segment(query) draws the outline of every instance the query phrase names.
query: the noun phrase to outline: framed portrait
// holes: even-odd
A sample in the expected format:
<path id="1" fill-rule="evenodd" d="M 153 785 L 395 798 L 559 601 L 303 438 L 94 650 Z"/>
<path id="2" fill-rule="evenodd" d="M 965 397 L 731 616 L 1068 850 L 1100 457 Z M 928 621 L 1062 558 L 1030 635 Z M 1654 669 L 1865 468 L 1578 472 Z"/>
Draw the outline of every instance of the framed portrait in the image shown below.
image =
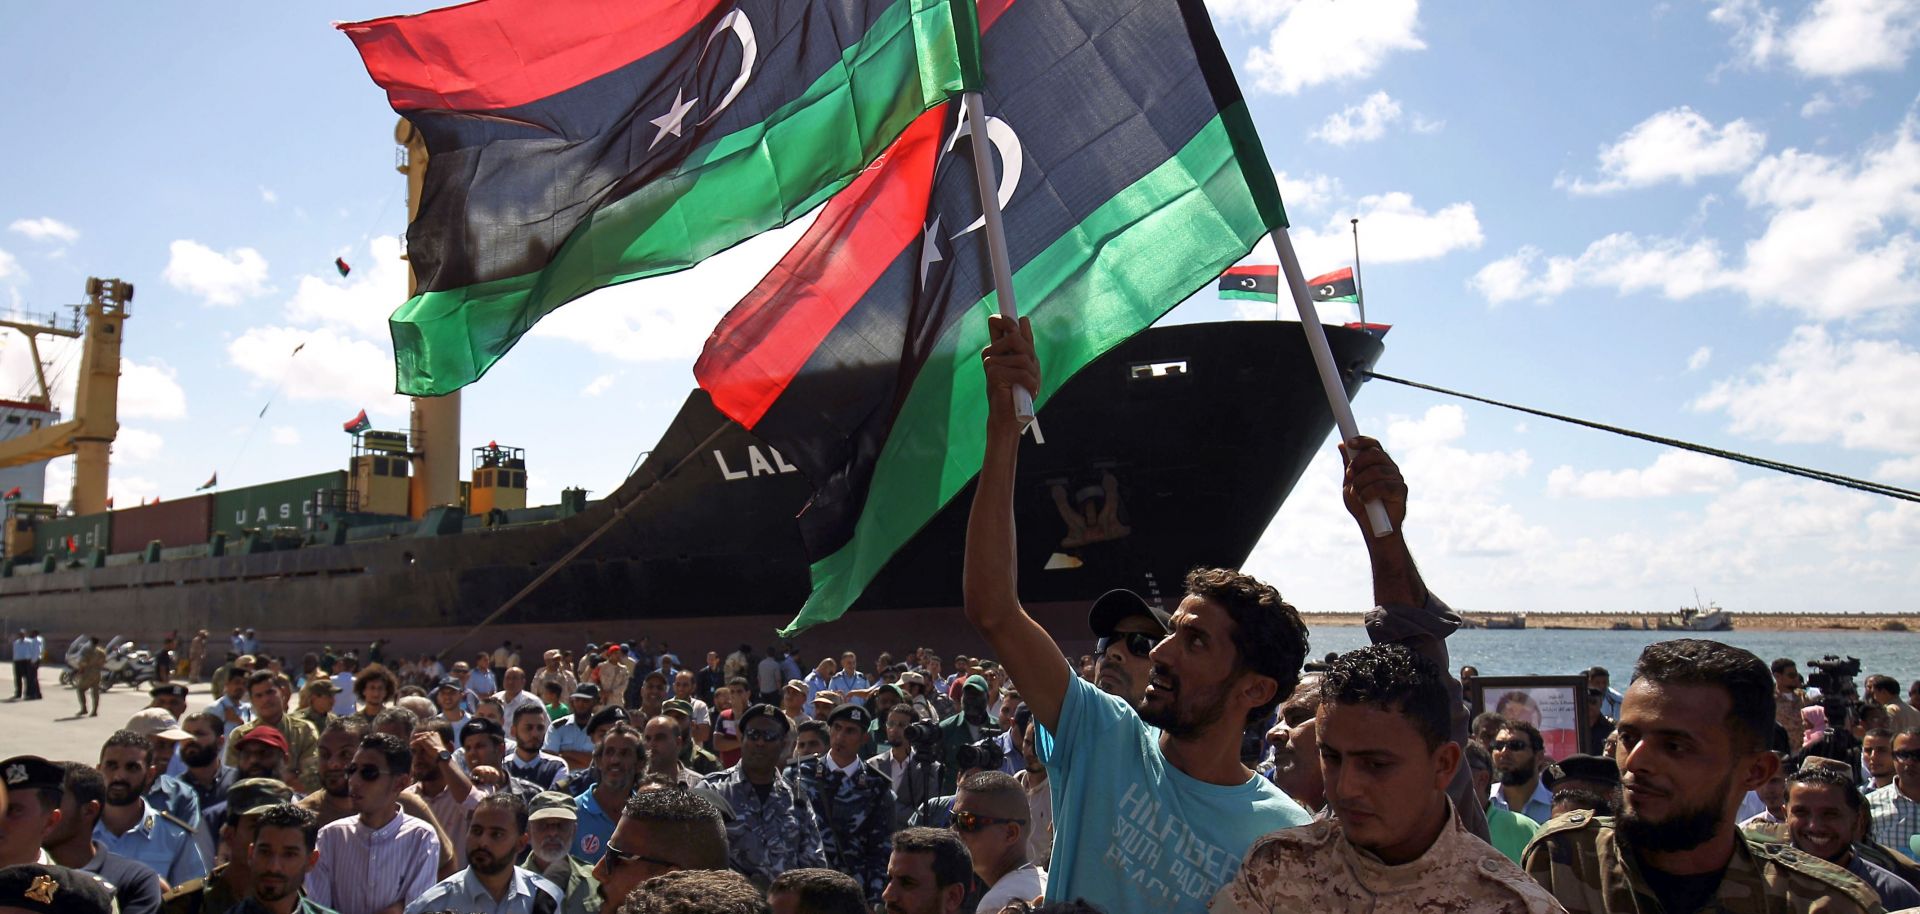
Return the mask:
<path id="1" fill-rule="evenodd" d="M 1506 718 L 1526 721 L 1538 728 L 1543 738 L 1545 755 L 1558 760 L 1580 752 L 1597 752 L 1600 748 L 1585 746 L 1587 729 L 1582 723 L 1586 719 L 1587 689 L 1585 676 L 1534 676 L 1476 677 L 1470 685 L 1467 700 L 1475 715 L 1490 711 Z"/>

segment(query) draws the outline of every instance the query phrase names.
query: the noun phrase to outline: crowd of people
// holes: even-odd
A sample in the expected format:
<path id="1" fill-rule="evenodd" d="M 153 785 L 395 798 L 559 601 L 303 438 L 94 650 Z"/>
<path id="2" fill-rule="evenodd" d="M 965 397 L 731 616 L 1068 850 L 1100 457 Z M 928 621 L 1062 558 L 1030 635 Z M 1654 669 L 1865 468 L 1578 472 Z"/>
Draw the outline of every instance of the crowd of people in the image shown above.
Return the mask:
<path id="1" fill-rule="evenodd" d="M 1863 692 L 1830 668 L 1813 688 L 1794 665 L 1700 638 L 1657 642 L 1642 653 L 1623 692 L 1605 669 L 1589 669 L 1585 752 L 1550 758 L 1540 728 L 1522 714 L 1470 714 L 1446 645 L 1459 620 L 1424 583 L 1402 536 L 1408 492 L 1394 461 L 1371 439 L 1344 442 L 1346 508 L 1365 531 L 1365 503 L 1381 502 L 1396 532 L 1367 537 L 1376 607 L 1366 617 L 1370 646 L 1309 662 L 1307 627 L 1273 587 L 1234 569 L 1195 569 L 1172 613 L 1124 589 L 1089 606 L 1095 654 L 1071 659 L 1020 604 L 1012 508 L 1020 426 L 1009 405 L 1011 387 L 1040 388 L 1026 328 L 996 318 L 985 359 L 991 407 L 963 567 L 966 619 L 993 657 L 943 656 L 923 646 L 867 663 L 847 652 L 806 665 L 789 644 L 682 655 L 646 638 L 550 647 L 534 657 L 512 642 L 459 659 L 387 656 L 385 644 L 285 658 L 242 630 L 208 669 L 203 631 L 151 687 L 152 700 L 87 759 L 59 760 L 28 752 L 0 761 L 0 910 L 312 914 L 656 914 L 933 914 L 1353 911 L 1648 912 L 1870 912 L 1920 906 L 1920 713 L 1887 675 L 1866 676 Z"/>

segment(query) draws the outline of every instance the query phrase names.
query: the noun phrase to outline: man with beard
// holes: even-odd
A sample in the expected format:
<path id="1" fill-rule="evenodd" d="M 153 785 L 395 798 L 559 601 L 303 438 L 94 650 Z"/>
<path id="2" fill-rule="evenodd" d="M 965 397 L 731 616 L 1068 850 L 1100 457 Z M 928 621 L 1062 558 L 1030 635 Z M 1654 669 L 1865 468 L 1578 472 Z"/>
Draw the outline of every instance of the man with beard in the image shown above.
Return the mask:
<path id="1" fill-rule="evenodd" d="M 619 823 L 593 873 L 600 886 L 603 913 L 619 908 L 636 887 L 660 875 L 687 870 L 727 871 L 729 858 L 727 832 L 718 808 L 692 791 L 672 789 L 640 791 L 625 802 Z"/>
<path id="2" fill-rule="evenodd" d="M 888 881 L 883 897 L 886 914 L 959 914 L 973 879 L 972 862 L 966 847 L 955 832 L 948 829 L 922 828 L 903 829 L 892 836 L 891 851 L 887 867 Z"/>
<path id="3" fill-rule="evenodd" d="M 1465 763 L 1469 766 L 1474 786 L 1474 796 L 1479 797 L 1489 830 L 1488 842 L 1514 863 L 1520 863 L 1524 849 L 1541 827 L 1531 819 L 1503 808 L 1495 807 L 1492 802 L 1494 771 L 1491 755 L 1478 741 L 1469 741 L 1464 748 Z"/>
<path id="4" fill-rule="evenodd" d="M 341 717 L 334 720 L 322 735 L 317 752 L 319 759 L 323 788 L 300 799 L 298 805 L 314 813 L 322 827 L 335 821 L 356 814 L 350 792 L 350 769 L 361 740 L 369 730 L 363 718 Z M 439 851 L 437 875 L 448 875 L 456 869 L 458 860 L 453 851 L 453 841 L 443 825 L 424 799 L 412 791 L 403 791 L 398 798 L 404 812 L 434 828 Z"/>
<path id="5" fill-rule="evenodd" d="M 1315 718 L 1320 702 L 1321 673 L 1309 673 L 1302 676 L 1292 693 L 1278 708 L 1276 724 L 1266 733 L 1266 741 L 1272 748 L 1272 768 L 1269 775 L 1274 784 L 1305 809 L 1318 814 L 1324 810 L 1326 801 L 1319 757 Z"/>
<path id="6" fill-rule="evenodd" d="M 570 854 L 577 825 L 574 798 L 556 791 L 547 791 L 538 795 L 530 808 L 528 825 L 529 849 L 520 866 L 528 871 L 542 875 L 560 891 L 562 898 L 558 914 L 590 914 L 600 908 L 598 881 L 592 877 L 592 867 Z"/>
<path id="7" fill-rule="evenodd" d="M 507 775 L 534 785 L 541 790 L 550 789 L 557 778 L 568 770 L 566 762 L 559 756 L 543 750 L 549 727 L 549 718 L 544 708 L 536 704 L 531 706 L 524 705 L 514 712 L 511 721 L 515 749 L 503 760 L 503 769 Z"/>
<path id="8" fill-rule="evenodd" d="M 1846 872 L 1781 844 L 1766 844 L 1742 835 L 1733 818 L 1745 794 L 1771 778 L 1779 760 L 1766 746 L 1774 715 L 1773 686 L 1767 666 L 1749 652 L 1708 640 L 1683 639 L 1653 644 L 1642 652 L 1622 704 L 1616 757 L 1624 784 L 1623 812 L 1616 819 L 1577 812 L 1549 821 L 1522 856 L 1526 871 L 1574 914 L 1713 910 L 1730 914 L 1753 912 L 1844 912 L 1881 910 L 1870 889 Z"/>
<path id="9" fill-rule="evenodd" d="M 1254 844 L 1237 876 L 1211 902 L 1211 914 L 1266 914 L 1270 912 L 1472 911 L 1511 914 L 1564 914 L 1560 906 L 1512 862 L 1461 826 L 1446 792 L 1461 761 L 1461 746 L 1451 739 L 1453 710 L 1445 685 L 1446 673 L 1425 657 L 1399 644 L 1378 644 L 1340 655 L 1322 681 L 1315 729 L 1330 815 L 1325 821 L 1272 833 Z"/>
<path id="10" fill-rule="evenodd" d="M 663 702 L 661 715 L 673 720 L 679 728 L 679 752 L 677 757 L 681 766 L 702 777 L 717 772 L 721 767 L 717 756 L 703 746 L 694 736 L 692 707 L 684 699 L 672 698 Z"/>
<path id="11" fill-rule="evenodd" d="M 261 727 L 270 727 L 280 732 L 286 745 L 288 783 L 303 791 L 320 789 L 316 752 L 318 733 L 307 721 L 287 715 L 284 698 L 276 683 L 276 675 L 270 671 L 261 670 L 246 677 L 246 686 L 252 709 L 252 720 L 233 729 L 225 762 L 239 768 L 238 744 L 250 732 Z"/>
<path id="12" fill-rule="evenodd" d="M 188 689 L 184 684 L 177 683 L 155 684 L 149 691 L 151 701 L 149 707 L 165 709 L 168 714 L 177 719 L 184 719 L 187 715 L 187 705 Z"/>
<path id="13" fill-rule="evenodd" d="M 226 862 L 218 864 L 204 877 L 176 886 L 164 895 L 163 910 L 168 914 L 221 914 L 249 895 L 252 884 L 251 860 L 248 849 L 254 842 L 258 814 L 270 807 L 291 801 L 292 791 L 284 782 L 273 779 L 247 779 L 236 782 L 229 794 L 227 809 L 240 811 L 233 815 L 223 815 L 225 822 L 217 834 Z"/>
<path id="14" fill-rule="evenodd" d="M 1142 703 L 1152 667 L 1149 652 L 1168 632 L 1169 614 L 1152 606 L 1131 590 L 1114 589 L 1096 599 L 1089 612 L 1088 625 L 1096 639 L 1094 684 L 1102 691 L 1129 701 L 1137 710 Z"/>
<path id="15" fill-rule="evenodd" d="M 409 742 L 410 762 L 409 775 L 412 782 L 401 794 L 415 796 L 424 802 L 450 838 L 450 850 L 455 860 L 465 860 L 466 840 L 471 815 L 486 791 L 477 787 L 449 750 L 450 736 L 445 720 L 433 719 L 420 725 Z"/>
<path id="16" fill-rule="evenodd" d="M 640 776 L 644 759 L 641 734 L 623 721 L 612 725 L 594 753 L 593 761 L 600 778 L 592 789 L 580 793 L 576 800 L 577 832 L 572 854 L 588 862 L 599 860 L 614 829 L 616 812 L 610 815 L 607 810 L 621 810 Z"/>
<path id="17" fill-rule="evenodd" d="M 191 734 L 180 728 L 175 718 L 161 708 L 145 708 L 133 715 L 124 728 L 148 739 L 153 751 L 148 766 L 148 779 L 144 792 L 149 803 L 155 807 L 194 827 L 199 826 L 201 807 L 196 793 L 176 778 L 164 773 L 175 758 L 176 746 L 192 739 Z"/>
<path id="18" fill-rule="evenodd" d="M 149 866 L 170 885 L 178 885 L 205 875 L 208 867 L 192 835 L 195 827 L 151 806 L 142 794 L 150 774 L 151 744 L 147 738 L 125 729 L 113 733 L 103 745 L 98 768 L 106 783 L 106 805 L 92 834 L 104 849 Z"/>
<path id="19" fill-rule="evenodd" d="M 1787 778 L 1786 827 L 1792 847 L 1846 870 L 1872 887 L 1887 910 L 1920 907 L 1920 892 L 1891 871 L 1878 865 L 1857 850 L 1856 843 L 1865 803 L 1845 767 L 1831 767 L 1811 758 L 1805 766 Z"/>
<path id="20" fill-rule="evenodd" d="M 423 893 L 436 882 L 437 840 L 433 828 L 403 813 L 397 799 L 408 784 L 411 754 L 407 746 L 389 734 L 371 734 L 362 738 L 352 763 L 349 792 L 357 816 L 335 821 L 321 828 L 317 844 L 321 858 L 305 878 L 306 891 L 318 903 L 348 914 L 398 914 L 405 902 Z"/>
<path id="21" fill-rule="evenodd" d="M 1894 849 L 1907 848 L 1911 839 L 1920 833 L 1920 729 L 1898 731 L 1894 737 L 1891 756 L 1894 760 L 1895 774 L 1893 782 L 1875 790 L 1868 796 L 1874 839 L 1879 843 Z"/>
<path id="22" fill-rule="evenodd" d="M 543 746 L 544 750 L 562 757 L 570 771 L 577 771 L 591 764 L 595 744 L 589 734 L 589 725 L 600 697 L 599 687 L 592 683 L 581 683 L 572 690 L 568 701 L 573 714 L 555 721 L 550 726 Z"/>
<path id="23" fill-rule="evenodd" d="M 258 812 L 255 839 L 246 853 L 253 873 L 253 890 L 246 901 L 230 910 L 227 914 L 335 914 L 331 910 L 316 903 L 304 895 L 302 889 L 306 875 L 318 863 L 317 836 L 320 825 L 312 812 L 289 803 L 272 806 Z"/>
<path id="24" fill-rule="evenodd" d="M 464 762 L 473 782 L 489 792 L 510 792 L 520 796 L 524 805 L 539 792 L 539 787 L 509 775 L 503 766 L 507 754 L 505 732 L 502 725 L 486 718 L 476 718 L 468 721 L 459 731 Z"/>
<path id="25" fill-rule="evenodd" d="M 772 705 L 758 704 L 749 707 L 740 725 L 742 739 L 741 759 L 735 766 L 707 777 L 704 783 L 730 805 L 735 815 L 725 826 L 730 866 L 760 884 L 767 884 L 787 869 L 825 866 L 818 823 L 807 794 L 781 774 L 779 762 L 790 724 L 786 716 Z"/>
<path id="26" fill-rule="evenodd" d="M 286 772 L 288 745 L 286 737 L 274 727 L 259 727 L 236 735 L 230 743 L 228 755 L 237 761 L 237 769 L 241 778 L 274 778 L 291 782 Z"/>
<path id="27" fill-rule="evenodd" d="M 1525 815 L 1539 824 L 1551 818 L 1552 793 L 1541 781 L 1543 737 L 1534 725 L 1525 721 L 1507 720 L 1489 745 L 1500 784 L 1491 793 L 1493 806 Z"/>
<path id="28" fill-rule="evenodd" d="M 52 832 L 44 839 L 43 848 L 56 864 L 94 874 L 113 888 L 120 914 L 159 914 L 164 889 L 160 879 L 152 869 L 133 860 L 105 851 L 91 836 L 104 804 L 105 792 L 104 781 L 96 770 L 79 762 L 59 762 L 64 774 L 61 791 L 60 816 Z"/>
<path id="29" fill-rule="evenodd" d="M 226 802 L 228 791 L 239 776 L 236 768 L 224 764 L 221 759 L 222 742 L 225 726 L 220 718 L 202 711 L 189 714 L 181 721 L 181 728 L 193 738 L 181 744 L 176 751 L 185 767 L 179 780 L 196 794 L 202 811 L 207 811 Z"/>
<path id="30" fill-rule="evenodd" d="M 496 914 L 532 914 L 556 909 L 561 899 L 559 889 L 543 877 L 513 864 L 528 845 L 528 809 L 519 797 L 506 792 L 487 796 L 473 812 L 467 838 L 467 868 L 439 882 L 406 905 L 406 914 L 420 914 L 445 910 L 490 911 Z"/>

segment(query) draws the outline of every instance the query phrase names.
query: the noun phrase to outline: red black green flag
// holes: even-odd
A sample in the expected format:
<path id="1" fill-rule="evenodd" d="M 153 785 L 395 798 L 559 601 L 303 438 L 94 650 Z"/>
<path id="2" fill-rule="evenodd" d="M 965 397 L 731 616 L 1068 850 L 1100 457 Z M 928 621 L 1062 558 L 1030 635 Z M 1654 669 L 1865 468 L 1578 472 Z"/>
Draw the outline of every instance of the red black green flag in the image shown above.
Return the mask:
<path id="1" fill-rule="evenodd" d="M 1219 298 L 1227 300 L 1246 300 L 1276 302 L 1279 294 L 1279 265 L 1244 265 L 1230 268 L 1222 275 L 1218 284 Z"/>
<path id="2" fill-rule="evenodd" d="M 341 257 L 336 257 L 334 264 L 340 277 L 345 278 L 351 273 L 351 266 Z"/>
<path id="3" fill-rule="evenodd" d="M 400 393 L 442 395 L 479 379 L 541 316 L 597 288 L 690 267 L 708 256 L 806 213 L 846 185 L 922 112 L 978 82 L 976 28 L 972 0 L 574 0 L 481 0 L 426 13 L 342 25 L 393 106 L 423 137 L 429 158 L 419 209 L 408 231 L 408 253 L 420 290 L 390 317 Z"/>
<path id="4" fill-rule="evenodd" d="M 1353 272 L 1351 268 L 1342 269 L 1309 279 L 1307 283 L 1312 299 L 1317 302 L 1357 302 L 1358 296 Z"/>
<path id="5" fill-rule="evenodd" d="M 973 478 L 981 462 L 985 401 L 978 353 L 987 341 L 986 316 L 997 310 L 966 121 L 956 101 L 923 114 L 880 160 L 824 208 L 804 238 L 712 334 L 694 373 L 718 406 L 808 474 L 817 494 L 799 520 L 812 558 L 812 594 L 788 632 L 836 618 L 854 602 L 892 556 Z M 985 102 L 1019 307 L 1032 318 L 1048 384 L 1035 398 L 1039 406 L 1077 371 L 1213 280 L 1286 219 L 1274 178 L 1201 0 L 985 0 L 980 5 Z"/>

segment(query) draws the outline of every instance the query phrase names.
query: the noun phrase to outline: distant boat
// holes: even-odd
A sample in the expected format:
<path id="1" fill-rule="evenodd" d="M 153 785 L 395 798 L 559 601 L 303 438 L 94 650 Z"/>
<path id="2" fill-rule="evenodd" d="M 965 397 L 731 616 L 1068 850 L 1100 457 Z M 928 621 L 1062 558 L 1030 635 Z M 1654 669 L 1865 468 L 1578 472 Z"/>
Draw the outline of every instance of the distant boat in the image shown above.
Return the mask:
<path id="1" fill-rule="evenodd" d="M 1656 629 L 1663 631 L 1685 631 L 1698 632 L 1727 631 L 1733 628 L 1732 614 L 1712 603 L 1705 606 L 1682 607 L 1672 615 L 1656 620 Z"/>
<path id="2" fill-rule="evenodd" d="M 1463 627 L 1491 629 L 1525 629 L 1527 625 L 1526 614 L 1481 614 L 1471 617 L 1463 617 Z"/>

